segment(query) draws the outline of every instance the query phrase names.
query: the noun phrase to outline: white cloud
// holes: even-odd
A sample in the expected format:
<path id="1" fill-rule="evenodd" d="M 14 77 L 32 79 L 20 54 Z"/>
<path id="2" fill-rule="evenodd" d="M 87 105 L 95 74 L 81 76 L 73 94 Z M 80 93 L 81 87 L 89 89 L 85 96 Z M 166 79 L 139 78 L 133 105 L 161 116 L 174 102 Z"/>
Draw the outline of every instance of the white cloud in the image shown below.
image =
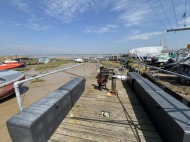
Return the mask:
<path id="1" fill-rule="evenodd" d="M 3 47 L 1 48 L 0 49 L 1 50 L 7 50 Z"/>
<path id="2" fill-rule="evenodd" d="M 126 9 L 129 5 L 130 1 L 128 0 L 117 0 L 117 1 L 114 5 L 113 10 L 120 11 L 126 10 Z"/>
<path id="3" fill-rule="evenodd" d="M 190 25 L 190 18 L 189 16 L 186 20 L 186 23 L 189 27 Z"/>
<path id="4" fill-rule="evenodd" d="M 186 25 L 187 27 L 190 26 L 190 17 L 187 17 L 186 20 Z M 179 24 L 180 26 L 184 26 L 184 19 L 180 21 Z"/>
<path id="5" fill-rule="evenodd" d="M 27 21 L 24 23 L 20 23 L 12 21 L 9 22 L 15 26 L 22 27 L 27 27 L 27 28 L 39 31 L 48 30 L 50 26 L 46 24 L 42 24 L 44 23 L 42 18 L 37 18 L 34 14 L 33 16 L 25 20 Z"/>
<path id="6" fill-rule="evenodd" d="M 126 23 L 125 25 L 128 27 L 135 25 L 141 24 L 141 23 L 145 18 L 147 16 L 145 16 L 148 12 L 149 14 L 149 10 L 143 9 L 145 10 L 140 11 L 142 10 L 138 10 L 134 12 L 130 13 L 126 12 L 120 15 L 120 19 L 124 20 Z"/>
<path id="7" fill-rule="evenodd" d="M 30 11 L 29 10 L 29 6 L 28 1 L 22 0 L 12 0 L 13 4 L 14 5 L 20 10 L 22 10 L 26 12 Z"/>
<path id="8" fill-rule="evenodd" d="M 30 23 L 27 25 L 25 26 L 31 29 L 41 31 L 46 30 L 50 27 L 48 26 L 40 25 L 36 23 Z"/>
<path id="9" fill-rule="evenodd" d="M 92 11 L 93 12 L 101 9 L 107 6 L 108 0 L 103 0 L 105 1 L 99 0 L 40 0 L 36 1 L 22 0 L 12 0 L 14 5 L 20 10 L 27 12 L 29 14 L 43 15 L 44 14 L 51 17 L 61 20 L 65 22 L 71 22 L 81 17 L 79 16 L 86 14 L 86 12 Z"/>
<path id="10" fill-rule="evenodd" d="M 154 36 L 159 35 L 161 35 L 161 32 L 152 32 L 148 33 L 140 34 L 129 35 L 128 38 L 130 40 L 147 40 Z"/>
<path id="11" fill-rule="evenodd" d="M 98 33 L 98 34 L 111 32 L 115 32 L 116 28 L 117 30 L 117 25 L 113 25 L 109 24 L 103 27 L 98 28 L 92 27 L 87 27 L 84 32 L 89 33 Z"/>
<path id="12" fill-rule="evenodd" d="M 46 30 L 50 27 L 48 25 L 40 24 L 43 19 L 40 19 L 35 16 L 30 17 L 32 18 L 27 19 L 27 24 L 25 26 L 31 29 L 36 30 Z"/>
<path id="13" fill-rule="evenodd" d="M 137 25 L 142 24 L 142 22 L 146 20 L 148 13 L 150 13 L 150 8 L 148 8 L 146 2 L 145 4 L 140 1 L 121 0 L 119 0 L 114 4 L 113 9 L 115 11 L 120 12 L 120 14 L 119 19 L 124 22 L 127 27 Z"/>
<path id="14" fill-rule="evenodd" d="M 22 26 L 22 24 L 18 23 L 12 23 L 16 26 Z"/>
<path id="15" fill-rule="evenodd" d="M 125 37 L 121 38 L 121 39 L 116 41 L 116 43 L 121 43 L 126 42 L 130 40 L 147 40 L 153 37 L 154 36 L 162 35 L 161 34 L 161 32 L 154 32 L 144 33 L 140 34 L 139 32 L 134 32 L 136 33 L 133 33 Z"/>
<path id="16" fill-rule="evenodd" d="M 81 15 L 88 11 L 95 10 L 101 3 L 101 1 L 99 0 L 44 0 L 45 12 L 47 15 L 61 20 L 65 22 L 70 22 L 76 19 Z"/>

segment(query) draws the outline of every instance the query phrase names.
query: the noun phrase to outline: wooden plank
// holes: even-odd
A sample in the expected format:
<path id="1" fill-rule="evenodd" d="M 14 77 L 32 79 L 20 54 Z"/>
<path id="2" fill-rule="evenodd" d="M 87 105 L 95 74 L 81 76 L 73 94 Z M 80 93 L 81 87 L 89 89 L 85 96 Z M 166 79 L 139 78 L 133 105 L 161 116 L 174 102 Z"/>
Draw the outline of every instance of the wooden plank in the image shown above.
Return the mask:
<path id="1" fill-rule="evenodd" d="M 57 141 L 62 142 L 97 142 L 93 140 L 91 140 L 83 139 L 79 137 L 75 137 L 61 134 L 57 134 L 55 133 L 50 139 L 48 142 L 59 142 Z"/>
<path id="2" fill-rule="evenodd" d="M 98 141 L 105 142 L 116 142 L 120 141 L 125 142 L 131 141 L 135 142 L 139 141 L 144 142 L 148 140 L 150 142 L 160 142 L 160 139 L 152 138 L 145 138 L 144 136 L 140 136 L 137 134 L 129 134 L 117 133 L 105 130 L 101 133 L 97 132 L 101 130 L 96 129 L 84 128 L 76 129 L 76 127 L 62 128 L 59 127 L 56 131 L 56 134 L 65 135 L 67 135 L 75 137 L 79 137 L 83 139 Z"/>
<path id="3" fill-rule="evenodd" d="M 92 119 L 84 118 L 65 118 L 61 125 L 64 125 L 64 123 L 70 123 L 78 125 L 85 125 L 92 126 L 96 127 L 96 126 L 101 128 L 101 127 L 109 129 L 112 129 L 120 131 L 126 130 L 124 129 L 132 126 L 133 127 L 137 127 L 138 129 L 152 132 L 156 132 L 155 128 L 150 124 L 151 125 L 145 124 L 141 124 L 141 126 L 138 122 L 134 122 L 134 125 L 132 125 L 127 121 L 123 122 L 115 121 L 116 122 L 112 121 L 108 121 Z"/>
<path id="4" fill-rule="evenodd" d="M 134 125 L 128 125 L 120 127 L 117 125 L 100 124 L 98 126 L 97 122 L 96 125 L 92 125 L 92 123 L 90 126 L 90 123 L 84 123 L 81 125 L 82 124 L 68 123 L 65 122 L 64 125 L 60 125 L 60 128 L 70 128 L 86 131 L 96 132 L 100 134 L 102 133 L 106 133 L 106 131 L 109 135 L 109 132 L 113 133 L 113 135 L 115 134 L 119 135 L 120 134 L 128 135 L 129 134 L 134 134 L 136 130 L 136 132 L 137 132 L 139 136 L 151 137 L 152 138 L 160 138 L 158 134 L 156 132 L 146 131 L 140 131 L 142 130 L 137 127 L 132 126 Z"/>

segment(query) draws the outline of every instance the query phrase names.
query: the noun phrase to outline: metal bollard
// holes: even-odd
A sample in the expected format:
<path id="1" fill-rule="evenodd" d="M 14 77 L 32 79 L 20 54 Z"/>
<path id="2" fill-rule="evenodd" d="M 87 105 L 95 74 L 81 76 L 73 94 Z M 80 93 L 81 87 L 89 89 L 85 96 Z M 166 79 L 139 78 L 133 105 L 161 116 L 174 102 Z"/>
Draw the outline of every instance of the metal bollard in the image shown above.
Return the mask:
<path id="1" fill-rule="evenodd" d="M 112 78 L 111 91 L 111 93 L 112 95 L 116 95 L 116 83 L 117 77 L 113 75 Z"/>

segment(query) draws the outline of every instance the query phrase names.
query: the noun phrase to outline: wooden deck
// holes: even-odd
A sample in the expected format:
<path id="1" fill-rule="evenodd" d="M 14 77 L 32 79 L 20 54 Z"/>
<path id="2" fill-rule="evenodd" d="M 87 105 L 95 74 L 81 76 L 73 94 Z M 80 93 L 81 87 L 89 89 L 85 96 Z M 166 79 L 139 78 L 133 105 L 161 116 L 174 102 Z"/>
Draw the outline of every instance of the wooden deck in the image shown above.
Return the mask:
<path id="1" fill-rule="evenodd" d="M 97 88 L 96 77 L 97 73 L 93 73 L 90 77 L 87 78 L 86 85 L 86 90 L 67 116 L 52 136 L 49 141 L 73 142 L 91 142 L 95 141 L 108 142 L 131 142 L 129 141 L 138 142 L 145 142 L 143 141 L 152 142 L 158 142 L 162 141 L 159 136 L 154 127 L 150 121 L 142 107 L 134 94 L 125 82 L 117 79 L 117 84 L 118 96 L 110 96 L 108 92 L 111 87 L 111 81 L 110 79 L 107 85 L 108 90 L 99 91 Z M 106 116 L 104 115 L 109 114 Z"/>

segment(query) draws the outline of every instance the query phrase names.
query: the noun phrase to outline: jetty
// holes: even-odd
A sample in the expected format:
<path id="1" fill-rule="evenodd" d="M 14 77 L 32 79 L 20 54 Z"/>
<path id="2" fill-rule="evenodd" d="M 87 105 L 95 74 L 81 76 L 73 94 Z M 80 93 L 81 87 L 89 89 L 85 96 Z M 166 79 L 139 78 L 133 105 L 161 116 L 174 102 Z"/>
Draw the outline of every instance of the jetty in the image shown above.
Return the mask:
<path id="1" fill-rule="evenodd" d="M 96 78 L 98 72 L 94 72 L 90 77 L 86 78 L 86 88 L 84 92 L 75 105 L 71 110 L 66 117 L 61 123 L 55 132 L 51 137 L 49 141 L 51 142 L 60 141 L 76 141 L 87 142 L 94 141 L 109 142 L 114 141 L 127 142 L 131 141 L 136 142 L 136 141 L 143 142 L 160 142 L 162 141 L 159 135 L 151 122 L 148 117 L 134 93 L 127 84 L 127 82 L 123 80 L 117 80 L 117 85 L 118 95 L 112 96 L 109 92 L 111 89 L 111 80 L 109 80 L 107 85 L 107 89 L 103 89 L 102 91 L 98 90 Z"/>
<path id="2" fill-rule="evenodd" d="M 190 108 L 189 108 L 171 96 L 147 79 L 135 72 L 128 72 L 126 77 L 122 79 L 122 76 L 112 75 L 104 88 L 101 91 L 97 84 L 97 72 L 93 72 L 92 74 L 86 77 L 76 77 L 74 78 L 46 96 L 18 113 L 12 117 L 7 122 L 8 131 L 13 142 L 23 142 L 27 141 L 34 142 L 53 142 L 58 141 L 89 142 L 93 141 L 106 142 L 117 142 L 159 142 L 164 141 L 171 142 L 188 142 L 190 139 Z"/>

